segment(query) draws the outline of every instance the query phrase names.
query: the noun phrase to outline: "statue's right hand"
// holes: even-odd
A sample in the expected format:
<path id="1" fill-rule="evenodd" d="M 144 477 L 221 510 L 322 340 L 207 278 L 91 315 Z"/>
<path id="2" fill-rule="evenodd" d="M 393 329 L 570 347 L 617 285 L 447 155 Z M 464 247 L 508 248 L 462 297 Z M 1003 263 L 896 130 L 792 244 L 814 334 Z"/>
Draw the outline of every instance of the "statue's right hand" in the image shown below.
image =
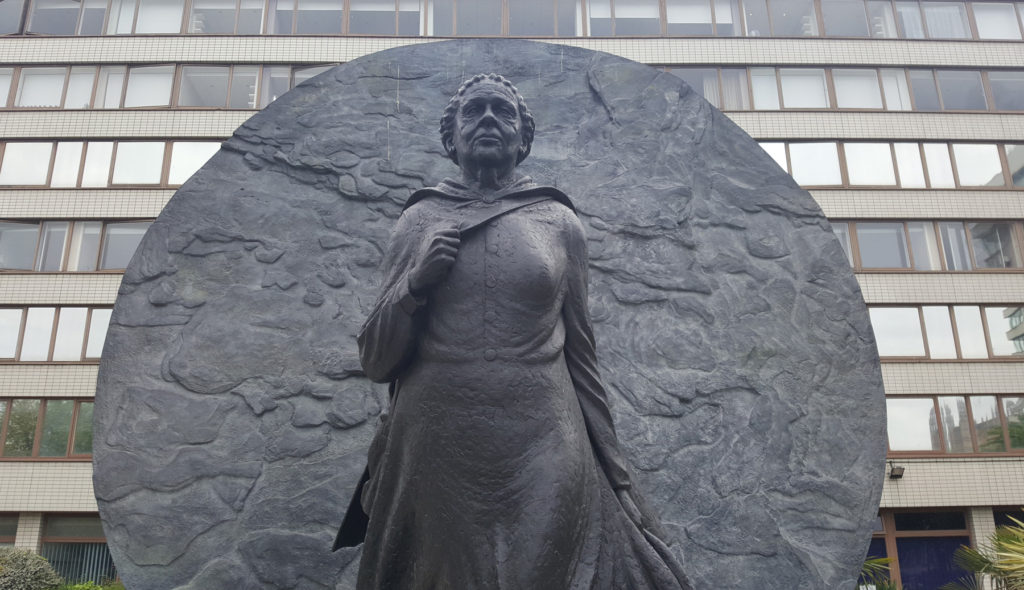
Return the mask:
<path id="1" fill-rule="evenodd" d="M 422 243 L 415 263 L 409 277 L 409 289 L 415 297 L 424 295 L 447 275 L 456 258 L 461 241 L 459 228 L 455 227 L 438 229 L 428 233 Z"/>

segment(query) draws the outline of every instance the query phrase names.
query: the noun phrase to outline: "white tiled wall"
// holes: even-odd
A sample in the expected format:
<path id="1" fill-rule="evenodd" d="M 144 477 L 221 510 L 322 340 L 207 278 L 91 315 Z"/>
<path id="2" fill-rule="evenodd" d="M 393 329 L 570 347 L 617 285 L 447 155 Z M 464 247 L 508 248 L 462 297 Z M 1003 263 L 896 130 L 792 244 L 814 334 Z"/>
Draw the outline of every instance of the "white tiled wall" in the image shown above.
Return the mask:
<path id="1" fill-rule="evenodd" d="M 913 303 L 940 303 L 944 304 L 965 303 L 1024 303 L 1024 274 L 1020 273 L 891 273 L 860 273 L 856 274 L 866 302 L 870 304 Z"/>
<path id="2" fill-rule="evenodd" d="M 33 551 L 39 551 L 43 525 L 43 515 L 39 512 L 23 512 L 19 514 L 18 525 L 15 541 L 15 546 Z"/>
<path id="3" fill-rule="evenodd" d="M 86 304 L 109 305 L 113 304 L 122 278 L 122 273 L 90 273 L 86 274 L 62 273 L 27 273 L 23 274 L 0 274 L 0 305 L 33 304 Z"/>
<path id="4" fill-rule="evenodd" d="M 882 362 L 882 373 L 885 390 L 888 395 L 911 394 L 985 394 L 1018 393 L 1024 392 L 1024 363 L 1020 362 Z"/>
<path id="5" fill-rule="evenodd" d="M 31 190 L 25 189 L 0 189 L 0 218 L 46 219 L 95 218 L 109 219 L 124 218 L 155 218 L 173 194 L 173 189 L 47 189 Z"/>
<path id="6" fill-rule="evenodd" d="M 898 219 L 1024 219 L 1024 192 L 1007 190 L 899 190 L 815 189 L 810 192 L 829 218 L 877 219 L 881 218 Z"/>
<path id="7" fill-rule="evenodd" d="M 0 511 L 10 512 L 17 511 L 62 512 L 97 511 L 97 505 L 93 494 L 92 477 L 92 465 L 88 462 L 0 462 Z"/>
<path id="8" fill-rule="evenodd" d="M 91 397 L 95 395 L 98 364 L 67 364 L 63 365 L 43 364 L 10 364 L 0 366 L 0 397 Z"/>
<path id="9" fill-rule="evenodd" d="M 898 480 L 886 479 L 881 504 L 883 508 L 962 506 L 1024 505 L 1024 460 L 1010 458 L 991 459 L 894 459 L 895 464 L 905 467 L 904 477 Z"/>

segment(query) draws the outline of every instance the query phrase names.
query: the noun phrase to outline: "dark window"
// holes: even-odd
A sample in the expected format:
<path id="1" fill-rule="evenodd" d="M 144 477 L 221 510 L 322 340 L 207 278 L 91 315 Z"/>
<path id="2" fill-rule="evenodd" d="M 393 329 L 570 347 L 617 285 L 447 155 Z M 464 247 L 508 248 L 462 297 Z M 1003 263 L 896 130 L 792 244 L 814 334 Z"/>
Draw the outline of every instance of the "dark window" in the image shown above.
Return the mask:
<path id="1" fill-rule="evenodd" d="M 907 538 L 898 538 L 896 542 L 899 559 L 902 585 L 904 590 L 933 590 L 947 583 L 956 581 L 968 573 L 956 565 L 953 559 L 954 552 L 962 545 L 969 545 L 970 539 L 966 536 Z"/>
<path id="2" fill-rule="evenodd" d="M 47 559 L 58 573 L 69 583 L 96 581 L 106 582 L 116 579 L 117 573 L 108 549 L 99 517 L 94 515 L 46 516 L 40 554 Z"/>
<path id="3" fill-rule="evenodd" d="M 457 7 L 457 34 L 461 36 L 496 36 L 501 34 L 502 20 L 502 0 L 475 0 L 471 2 L 458 2 Z"/>
<path id="4" fill-rule="evenodd" d="M 988 75 L 995 108 L 999 110 L 1024 110 L 1024 72 L 1004 72 L 990 71 Z"/>
<path id="5" fill-rule="evenodd" d="M 914 102 L 915 110 L 922 111 L 936 111 L 940 109 L 940 106 L 933 73 L 931 70 L 911 70 L 909 73 Z"/>
<path id="6" fill-rule="evenodd" d="M 0 0 L 0 34 L 9 34 L 19 32 L 24 4 L 24 0 Z"/>
<path id="7" fill-rule="evenodd" d="M 960 71 L 938 70 L 936 73 L 942 97 L 943 108 L 947 110 L 986 110 L 987 106 L 980 73 L 976 71 Z"/>
<path id="8" fill-rule="evenodd" d="M 993 509 L 993 515 L 996 527 L 1003 526 L 1014 526 L 1019 527 L 1024 520 L 1024 510 L 1020 509 Z M 1019 522 L 1016 523 L 1011 519 L 1015 519 Z"/>
<path id="9" fill-rule="evenodd" d="M 869 36 L 868 24 L 863 0 L 821 0 L 825 32 L 826 36 L 855 37 L 865 37 Z"/>

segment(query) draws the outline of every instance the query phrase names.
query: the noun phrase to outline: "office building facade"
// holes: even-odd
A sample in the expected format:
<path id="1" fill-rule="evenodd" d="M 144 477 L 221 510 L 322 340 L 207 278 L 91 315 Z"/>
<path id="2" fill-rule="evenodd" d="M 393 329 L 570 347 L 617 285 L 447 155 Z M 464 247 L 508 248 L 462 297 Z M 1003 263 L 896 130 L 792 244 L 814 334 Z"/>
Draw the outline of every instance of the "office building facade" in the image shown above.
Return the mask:
<path id="1" fill-rule="evenodd" d="M 878 338 L 887 395 L 890 459 L 878 526 L 869 554 L 894 558 L 894 572 L 907 589 L 932 589 L 958 574 L 948 557 L 959 543 L 978 543 L 1024 506 L 1024 43 L 1024 2 L 926 0 L 0 0 L 0 542 L 39 551 L 71 580 L 114 576 L 96 513 L 91 481 L 91 417 L 98 357 L 123 269 L 149 223 L 181 183 L 247 118 L 292 87 L 336 64 L 394 46 L 454 37 L 522 37 L 610 52 L 677 74 L 747 131 L 814 196 L 830 220 L 860 281 Z"/>

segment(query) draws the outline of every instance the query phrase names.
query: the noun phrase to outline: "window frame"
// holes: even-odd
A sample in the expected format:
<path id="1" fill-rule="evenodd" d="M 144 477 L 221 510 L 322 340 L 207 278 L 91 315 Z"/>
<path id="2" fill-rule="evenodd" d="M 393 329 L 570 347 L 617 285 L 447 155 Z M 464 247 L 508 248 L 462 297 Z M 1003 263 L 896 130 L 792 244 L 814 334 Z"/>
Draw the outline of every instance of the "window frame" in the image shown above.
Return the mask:
<path id="1" fill-rule="evenodd" d="M 101 357 L 92 357 L 86 356 L 94 312 L 96 310 L 110 310 L 113 306 L 75 305 L 32 305 L 30 306 L 2 306 L 0 309 L 17 309 L 22 310 L 14 356 L 9 358 L 0 358 L 0 365 L 67 365 L 98 364 Z M 54 351 L 56 343 L 60 317 L 60 311 L 65 308 L 87 309 L 86 319 L 83 330 L 81 350 L 78 360 L 53 360 Z M 54 309 L 54 314 L 50 329 L 48 348 L 45 360 L 21 360 L 28 318 L 28 310 L 34 308 Z"/>
<path id="2" fill-rule="evenodd" d="M 124 272 L 125 268 L 116 268 L 104 269 L 100 268 L 103 250 L 108 238 L 107 231 L 110 226 L 125 223 L 138 223 L 147 222 L 151 223 L 155 220 L 151 218 L 99 219 L 56 219 L 32 220 L 0 218 L 0 222 L 7 223 L 18 223 L 28 225 L 36 225 L 37 229 L 36 247 L 33 253 L 33 269 L 16 269 L 0 268 L 0 274 L 62 274 L 66 273 L 79 274 L 120 274 Z M 100 238 L 97 245 L 97 252 L 93 270 L 67 270 L 73 239 L 75 224 L 79 222 L 100 222 Z M 39 252 L 42 245 L 43 233 L 43 225 L 48 222 L 69 222 L 69 233 L 65 237 L 65 242 L 61 259 L 61 270 L 36 270 Z"/>
<path id="3" fill-rule="evenodd" d="M 887 395 L 885 399 L 930 399 L 933 403 L 937 429 L 939 450 L 893 450 L 887 436 L 887 457 L 896 459 L 903 458 L 933 458 L 937 457 L 954 458 L 987 457 L 985 458 L 1024 456 L 1024 449 L 1015 449 L 1011 444 L 1009 433 L 1009 424 L 1002 399 L 1009 397 L 1014 398 L 1024 396 L 1024 394 L 1002 393 L 948 393 L 924 394 L 916 393 L 914 394 L 903 394 Z M 955 397 L 967 400 L 966 406 L 967 418 L 973 452 L 946 452 L 947 447 L 941 407 L 938 402 L 940 397 Z M 969 399 L 976 397 L 995 397 L 1005 451 L 980 451 L 980 445 L 973 413 L 973 405 Z"/>
<path id="4" fill-rule="evenodd" d="M 994 350 L 987 320 L 984 313 L 987 308 L 1024 308 L 1024 303 L 886 303 L 868 305 L 869 310 L 879 308 L 914 308 L 918 310 L 920 330 L 924 344 L 924 356 L 878 355 L 882 363 L 900 363 L 904 362 L 929 363 L 1020 363 L 1024 356 L 994 354 Z M 924 315 L 924 307 L 944 307 L 948 310 L 956 354 L 956 358 L 931 358 L 927 328 Z M 957 307 L 978 309 L 986 350 L 986 357 L 965 357 L 958 329 L 955 311 Z"/>
<path id="5" fill-rule="evenodd" d="M 880 509 L 879 513 L 883 526 L 882 530 L 872 532 L 872 539 L 884 539 L 887 555 L 890 560 L 890 579 L 898 581 L 902 580 L 899 563 L 897 545 L 897 539 L 904 538 L 949 537 L 966 536 L 970 541 L 970 546 L 976 546 L 976 541 L 969 523 L 969 513 L 965 508 L 947 507 L 922 507 L 919 508 Z M 894 517 L 896 512 L 903 513 L 948 512 L 958 512 L 963 513 L 966 527 L 965 529 L 946 529 L 919 531 L 897 531 Z"/>
<path id="6" fill-rule="evenodd" d="M 6 406 L 0 421 L 0 462 L 91 462 L 93 453 L 85 454 L 73 454 L 77 425 L 83 403 L 95 403 L 95 399 L 91 397 L 1 397 L 0 406 Z M 9 457 L 4 455 L 4 450 L 11 413 L 12 404 L 17 400 L 40 400 L 33 440 L 32 450 L 29 456 L 23 457 Z M 52 457 L 40 457 L 39 453 L 45 421 L 46 409 L 49 401 L 74 401 L 74 403 L 64 455 Z"/>

